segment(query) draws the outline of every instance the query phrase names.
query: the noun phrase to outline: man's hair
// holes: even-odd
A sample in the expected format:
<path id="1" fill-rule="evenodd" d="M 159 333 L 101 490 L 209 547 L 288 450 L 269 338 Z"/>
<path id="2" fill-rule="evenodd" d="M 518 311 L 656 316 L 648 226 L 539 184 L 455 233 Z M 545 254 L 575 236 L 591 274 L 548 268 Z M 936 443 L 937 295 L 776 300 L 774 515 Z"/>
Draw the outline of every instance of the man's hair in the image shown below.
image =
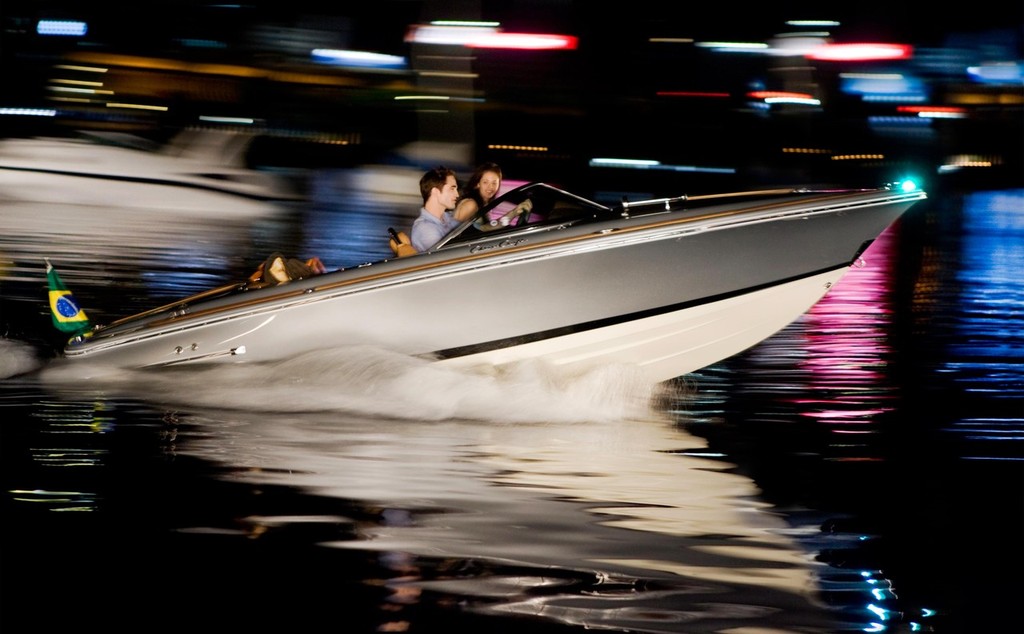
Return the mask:
<path id="1" fill-rule="evenodd" d="M 455 172 L 450 168 L 443 166 L 439 166 L 425 172 L 420 181 L 420 189 L 424 204 L 428 200 L 432 189 L 435 188 L 442 190 L 449 176 L 455 176 Z"/>

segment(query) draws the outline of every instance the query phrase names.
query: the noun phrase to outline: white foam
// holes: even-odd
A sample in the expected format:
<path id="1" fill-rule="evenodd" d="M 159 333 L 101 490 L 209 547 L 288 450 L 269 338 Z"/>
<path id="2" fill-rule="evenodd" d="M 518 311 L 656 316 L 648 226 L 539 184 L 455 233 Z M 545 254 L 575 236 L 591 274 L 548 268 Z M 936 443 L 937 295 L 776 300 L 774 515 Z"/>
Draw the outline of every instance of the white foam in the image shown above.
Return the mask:
<path id="1" fill-rule="evenodd" d="M 85 382 L 129 390 L 145 398 L 185 406 L 279 412 L 342 411 L 367 415 L 434 421 L 454 419 L 490 420 L 503 422 L 620 420 L 650 415 L 659 387 L 644 381 L 639 371 L 630 367 L 607 366 L 570 374 L 563 369 L 533 361 L 500 368 L 454 368 L 368 346 L 354 346 L 314 352 L 276 363 L 221 365 L 152 371 L 130 371 L 95 368 L 76 362 L 51 364 L 43 373 L 47 381 L 65 383 Z"/>
<path id="2" fill-rule="evenodd" d="M 36 349 L 27 343 L 15 340 L 5 339 L 0 339 L 0 379 L 5 379 L 10 377 L 35 371 L 42 366 L 42 362 L 39 358 Z"/>

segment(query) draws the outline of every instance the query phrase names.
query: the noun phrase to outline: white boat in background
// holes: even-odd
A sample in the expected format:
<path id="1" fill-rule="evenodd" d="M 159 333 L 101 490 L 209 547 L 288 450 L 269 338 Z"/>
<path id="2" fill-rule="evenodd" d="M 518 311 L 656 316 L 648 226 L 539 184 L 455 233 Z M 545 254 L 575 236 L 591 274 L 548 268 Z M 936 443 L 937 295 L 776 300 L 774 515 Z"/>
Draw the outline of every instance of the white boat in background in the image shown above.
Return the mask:
<path id="1" fill-rule="evenodd" d="M 927 194 L 897 186 L 860 190 L 776 190 L 647 200 L 608 207 L 542 183 L 530 183 L 502 195 L 428 251 L 258 288 L 241 281 L 101 326 L 72 339 L 63 351 L 66 360 L 125 368 L 151 368 L 208 364 L 274 361 L 317 350 L 366 344 L 453 365 L 494 367 L 529 360 L 582 369 L 604 364 L 627 364 L 640 369 L 646 379 L 660 383 L 730 357 L 762 341 L 801 316 L 837 284 L 874 239 Z M 512 211 L 508 224 L 485 221 Z"/>
<path id="2" fill-rule="evenodd" d="M 10 138 L 0 141 L 0 200 L 166 211 L 217 217 L 252 217 L 278 212 L 276 204 L 300 199 L 291 184 L 280 175 L 250 168 L 245 163 L 246 152 L 254 137 L 249 133 L 212 129 L 183 130 L 166 145 L 156 146 L 137 136 L 113 133 L 84 133 L 78 138 Z"/>

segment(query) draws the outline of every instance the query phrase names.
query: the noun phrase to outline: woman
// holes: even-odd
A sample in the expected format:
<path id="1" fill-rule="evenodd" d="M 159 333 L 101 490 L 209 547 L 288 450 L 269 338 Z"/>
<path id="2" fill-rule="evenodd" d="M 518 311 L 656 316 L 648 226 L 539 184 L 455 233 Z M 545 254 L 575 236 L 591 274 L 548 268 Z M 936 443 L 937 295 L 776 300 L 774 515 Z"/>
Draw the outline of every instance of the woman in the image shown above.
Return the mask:
<path id="1" fill-rule="evenodd" d="M 462 222 L 475 216 L 478 211 L 492 200 L 499 192 L 503 178 L 501 169 L 496 163 L 486 162 L 477 167 L 467 182 L 465 190 L 466 194 L 457 204 L 453 213 L 455 219 Z"/>

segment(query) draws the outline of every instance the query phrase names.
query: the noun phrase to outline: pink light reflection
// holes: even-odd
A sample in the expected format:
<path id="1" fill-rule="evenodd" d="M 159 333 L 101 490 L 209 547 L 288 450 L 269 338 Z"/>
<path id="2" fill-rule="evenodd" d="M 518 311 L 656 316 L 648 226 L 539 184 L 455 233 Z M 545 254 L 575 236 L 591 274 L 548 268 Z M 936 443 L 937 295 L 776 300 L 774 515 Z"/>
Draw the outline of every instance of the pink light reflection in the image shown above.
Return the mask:
<path id="1" fill-rule="evenodd" d="M 884 403 L 892 399 L 895 386 L 888 383 L 886 369 L 892 351 L 887 339 L 887 329 L 893 317 L 890 295 L 894 277 L 895 243 L 897 225 L 893 225 L 879 236 L 863 255 L 864 266 L 853 266 L 843 278 L 805 317 L 805 342 L 807 354 L 798 364 L 806 381 L 806 391 L 811 394 L 828 396 L 823 398 L 795 398 L 791 402 L 802 405 L 801 415 L 829 426 L 835 434 L 874 433 L 875 429 L 864 429 L 875 425 L 880 415 L 893 409 Z M 849 426 L 858 426 L 855 433 Z"/>

